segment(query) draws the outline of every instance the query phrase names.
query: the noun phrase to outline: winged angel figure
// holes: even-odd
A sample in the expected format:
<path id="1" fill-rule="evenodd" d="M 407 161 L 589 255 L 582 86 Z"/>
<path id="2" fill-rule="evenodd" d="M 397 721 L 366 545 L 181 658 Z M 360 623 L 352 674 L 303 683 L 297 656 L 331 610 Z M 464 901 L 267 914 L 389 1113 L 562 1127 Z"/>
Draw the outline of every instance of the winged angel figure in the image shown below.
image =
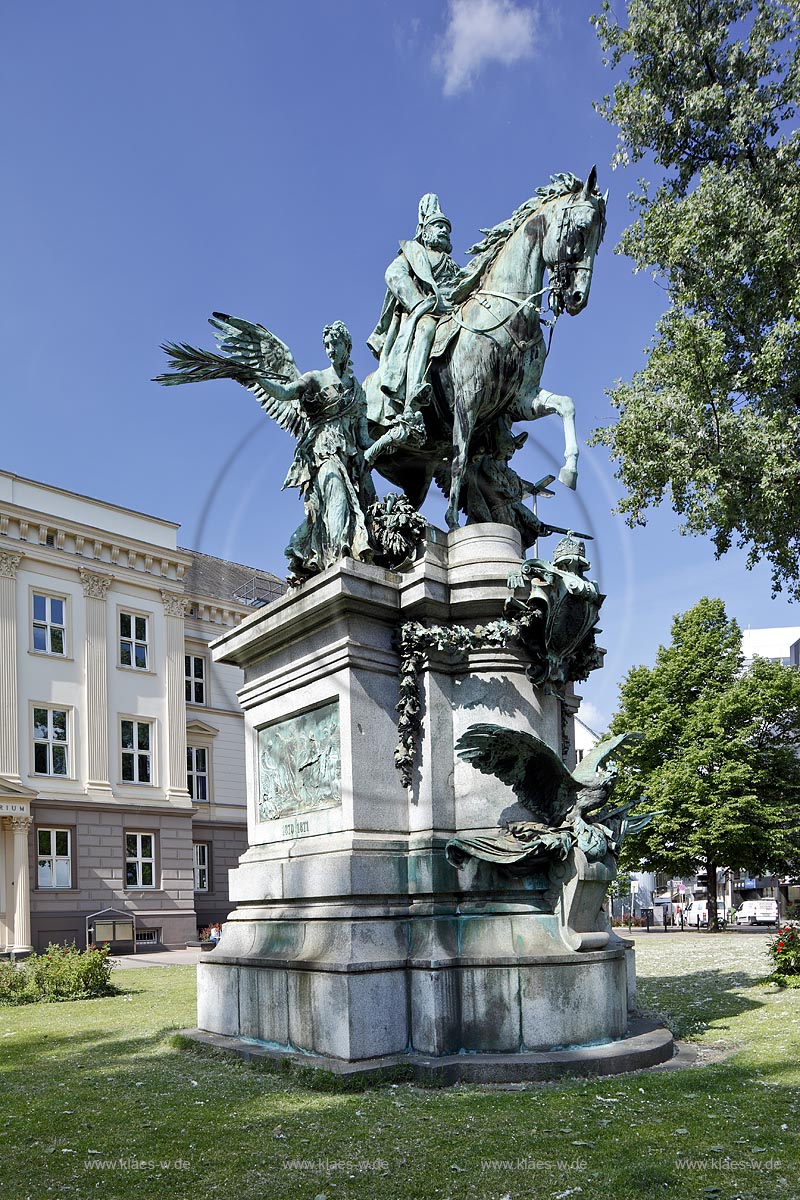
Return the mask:
<path id="1" fill-rule="evenodd" d="M 169 385 L 231 377 L 256 395 L 264 411 L 297 440 L 294 459 L 282 487 L 299 488 L 306 515 L 286 548 L 291 583 L 299 583 L 346 555 L 368 562 L 372 557 L 365 512 L 378 499 L 363 452 L 372 444 L 367 431 L 365 393 L 353 373 L 351 360 L 352 338 L 346 326 L 339 320 L 324 328 L 323 341 L 331 366 L 301 375 L 287 346 L 263 326 L 218 312 L 209 318 L 222 353 L 205 352 L 182 343 L 164 344 L 173 371 L 156 377 L 158 382 Z"/>
<path id="2" fill-rule="evenodd" d="M 472 857 L 502 865 L 526 867 L 535 860 L 566 858 L 575 845 L 591 860 L 598 861 L 610 853 L 615 859 L 625 837 L 644 829 L 654 814 L 630 816 L 636 801 L 616 808 L 608 803 L 619 773 L 617 763 L 607 761 L 640 735 L 627 733 L 606 739 L 593 748 L 570 773 L 558 755 L 538 735 L 491 724 L 473 724 L 455 744 L 459 756 L 484 774 L 495 776 L 512 789 L 531 820 L 501 819 L 498 833 L 483 836 L 451 838 L 446 847 L 447 857 L 454 866 L 461 867 Z"/>

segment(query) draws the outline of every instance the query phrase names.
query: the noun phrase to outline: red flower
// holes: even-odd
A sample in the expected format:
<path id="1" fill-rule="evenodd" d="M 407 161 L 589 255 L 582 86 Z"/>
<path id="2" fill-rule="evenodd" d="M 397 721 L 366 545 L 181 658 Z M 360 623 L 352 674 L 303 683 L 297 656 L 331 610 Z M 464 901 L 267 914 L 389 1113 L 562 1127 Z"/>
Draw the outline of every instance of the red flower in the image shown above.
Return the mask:
<path id="1" fill-rule="evenodd" d="M 784 944 L 783 942 L 779 942 L 776 947 L 777 951 L 782 951 L 784 948 Z"/>

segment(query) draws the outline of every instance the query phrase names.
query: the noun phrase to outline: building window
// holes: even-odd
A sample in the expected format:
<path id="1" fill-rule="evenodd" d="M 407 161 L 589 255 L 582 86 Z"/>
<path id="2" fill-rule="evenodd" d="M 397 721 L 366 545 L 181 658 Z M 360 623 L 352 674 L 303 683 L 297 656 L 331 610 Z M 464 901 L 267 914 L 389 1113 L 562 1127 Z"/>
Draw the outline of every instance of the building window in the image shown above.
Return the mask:
<path id="1" fill-rule="evenodd" d="M 71 849 L 71 832 L 66 829 L 49 829 L 39 828 L 37 832 L 38 867 L 37 884 L 38 888 L 70 888 L 72 884 Z"/>
<path id="2" fill-rule="evenodd" d="M 33 708 L 33 728 L 34 770 L 35 774 L 69 776 L 69 759 L 68 714 L 66 710 L 38 706 Z"/>
<path id="3" fill-rule="evenodd" d="M 147 616 L 124 612 L 119 612 L 119 645 L 120 665 L 124 667 L 131 667 L 135 669 L 148 670 L 149 658 L 149 620 Z"/>
<path id="4" fill-rule="evenodd" d="M 155 839 L 153 834 L 143 833 L 126 833 L 125 837 L 126 847 L 126 888 L 155 888 Z"/>
<path id="5" fill-rule="evenodd" d="M 65 598 L 34 592 L 32 597 L 33 607 L 33 651 L 41 653 L 66 656 Z"/>
<path id="6" fill-rule="evenodd" d="M 132 719 L 122 719 L 121 727 L 122 781 L 127 782 L 150 784 L 153 782 L 152 775 L 152 754 L 153 726 L 152 722 Z"/>
<path id="7" fill-rule="evenodd" d="M 208 765 L 209 752 L 206 748 L 194 746 L 187 746 L 187 786 L 191 799 L 197 802 L 207 802 L 209 798 L 209 788 Z"/>
<path id="8" fill-rule="evenodd" d="M 209 892 L 209 843 L 194 843 L 193 848 L 194 892 Z"/>
<path id="9" fill-rule="evenodd" d="M 186 654 L 185 659 L 185 699 L 187 704 L 206 705 L 206 662 L 203 656 Z"/>

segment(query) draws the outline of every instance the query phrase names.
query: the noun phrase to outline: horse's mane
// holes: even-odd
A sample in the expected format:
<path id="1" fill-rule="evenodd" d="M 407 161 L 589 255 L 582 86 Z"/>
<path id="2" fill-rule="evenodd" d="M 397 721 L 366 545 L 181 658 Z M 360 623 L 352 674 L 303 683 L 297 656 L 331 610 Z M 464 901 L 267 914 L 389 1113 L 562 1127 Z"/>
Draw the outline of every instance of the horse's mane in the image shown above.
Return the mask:
<path id="1" fill-rule="evenodd" d="M 457 303 L 465 299 L 481 281 L 507 241 L 523 222 L 548 201 L 567 195 L 580 193 L 584 185 L 583 181 L 570 172 L 553 174 L 548 185 L 537 188 L 534 194 L 512 213 L 510 218 L 488 229 L 481 229 L 484 238 L 469 248 L 467 253 L 476 257 L 463 267 L 449 290 L 452 300 Z M 602 194 L 595 189 L 594 196 L 602 200 Z M 604 212 L 600 238 L 605 229 Z"/>

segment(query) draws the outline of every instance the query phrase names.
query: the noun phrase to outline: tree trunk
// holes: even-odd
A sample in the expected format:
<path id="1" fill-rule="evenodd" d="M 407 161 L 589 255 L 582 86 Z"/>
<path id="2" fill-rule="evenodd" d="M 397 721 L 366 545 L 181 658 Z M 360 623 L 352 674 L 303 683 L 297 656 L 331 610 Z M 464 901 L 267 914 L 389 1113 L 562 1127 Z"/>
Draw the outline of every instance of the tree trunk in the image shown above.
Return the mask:
<path id="1" fill-rule="evenodd" d="M 708 928 L 709 932 L 720 932 L 720 927 L 718 919 L 717 902 L 717 864 L 708 859 L 706 860 L 707 880 L 707 898 Z"/>

